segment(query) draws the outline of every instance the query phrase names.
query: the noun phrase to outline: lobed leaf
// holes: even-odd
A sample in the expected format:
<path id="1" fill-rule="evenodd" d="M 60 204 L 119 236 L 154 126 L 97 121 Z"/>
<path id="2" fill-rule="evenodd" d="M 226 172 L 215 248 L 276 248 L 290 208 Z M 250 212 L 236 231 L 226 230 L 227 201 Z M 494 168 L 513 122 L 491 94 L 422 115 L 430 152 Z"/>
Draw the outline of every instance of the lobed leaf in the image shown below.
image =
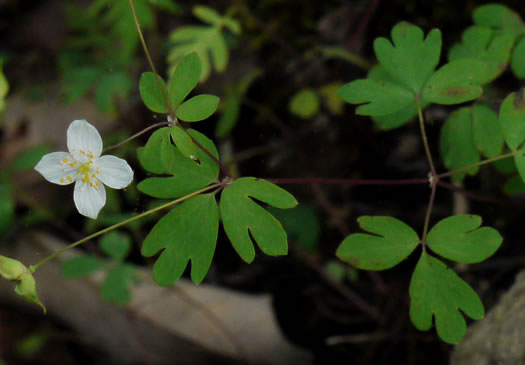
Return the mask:
<path id="1" fill-rule="evenodd" d="M 211 157 L 199 148 L 197 151 L 197 162 L 182 155 L 172 144 L 165 148 L 174 160 L 173 164 L 170 169 L 165 169 L 159 161 L 160 148 L 155 144 L 163 141 L 159 140 L 165 136 L 169 139 L 170 128 L 162 128 L 154 133 L 150 138 L 144 148 L 138 150 L 139 160 L 146 170 L 156 173 L 164 173 L 172 175 L 171 177 L 156 177 L 148 178 L 139 183 L 138 188 L 141 192 L 157 198 L 168 199 L 180 197 L 205 187 L 211 183 L 217 181 L 219 173 L 219 166 Z M 186 132 L 198 142 L 216 158 L 218 159 L 218 154 L 215 146 L 212 141 L 202 134 L 194 130 L 190 129 Z"/>
<path id="2" fill-rule="evenodd" d="M 168 107 L 165 102 L 164 95 L 168 96 L 167 92 L 167 88 L 165 83 L 160 76 L 158 77 L 152 72 L 144 72 L 141 76 L 139 83 L 139 90 L 141 98 L 148 109 L 154 112 L 163 114 L 168 113 Z"/>
<path id="3" fill-rule="evenodd" d="M 254 240 L 265 255 L 275 256 L 287 254 L 288 249 L 287 242 L 287 235 L 279 221 L 266 210 L 252 200 L 253 198 L 278 208 L 283 209 L 291 208 L 297 205 L 295 198 L 285 190 L 265 180 L 249 177 L 243 177 L 235 180 L 222 191 L 220 205 L 220 211 L 224 229 L 234 248 L 242 259 L 248 263 L 252 262 L 255 257 Z"/>
<path id="4" fill-rule="evenodd" d="M 442 128 L 440 138 L 440 152 L 445 166 L 451 170 L 459 169 L 469 165 L 474 164 L 480 161 L 480 154 L 475 145 L 472 129 L 471 111 L 467 106 L 451 113 Z M 455 174 L 451 177 L 456 181 L 462 181 L 467 174 L 475 175 L 480 168 L 474 167 L 467 171 Z"/>
<path id="5" fill-rule="evenodd" d="M 434 316 L 438 335 L 444 341 L 450 344 L 457 344 L 464 336 L 467 329 L 465 320 L 460 310 L 472 319 L 479 320 L 484 317 L 484 309 L 481 301 L 473 289 L 452 270 L 445 265 L 442 261 L 423 252 L 411 279 L 409 290 L 411 300 L 410 307 L 410 317 L 415 327 L 423 331 L 429 330 Z"/>
<path id="6" fill-rule="evenodd" d="M 176 126 L 171 127 L 170 132 L 171 137 L 175 145 L 181 154 L 182 154 L 186 157 L 194 160 L 197 159 L 198 153 L 199 148 L 195 144 L 188 133 L 180 126 L 176 125 Z"/>
<path id="7" fill-rule="evenodd" d="M 203 194 L 190 198 L 174 208 L 158 221 L 144 241 L 142 247 L 142 254 L 146 257 L 150 257 L 162 250 L 161 254 L 156 261 L 153 270 L 153 277 L 156 283 L 163 286 L 169 286 L 181 277 L 189 261 L 191 260 L 191 277 L 193 282 L 197 284 L 203 280 L 210 267 L 214 253 L 218 232 L 219 216 L 214 194 Z"/>
<path id="8" fill-rule="evenodd" d="M 349 236 L 342 242 L 336 252 L 336 256 L 342 260 L 358 268 L 368 270 L 384 270 L 394 267 L 411 254 L 420 242 L 418 235 L 412 228 L 403 222 L 392 217 L 382 216 L 363 216 L 358 219 L 360 227 L 364 230 L 373 234 L 356 233 Z"/>
<path id="9" fill-rule="evenodd" d="M 422 95 L 424 99 L 432 103 L 449 105 L 452 104 L 457 104 L 476 99 L 482 94 L 482 88 L 476 82 L 486 76 L 487 68 L 483 62 L 473 59 L 460 59 L 449 62 L 443 66 L 431 76 L 423 89 Z"/>
<path id="10" fill-rule="evenodd" d="M 499 114 L 499 118 L 501 125 L 504 138 L 509 148 L 514 151 L 525 141 L 525 100 L 523 96 L 523 92 L 517 93 L 513 92 L 506 97 L 500 107 Z"/>
<path id="11" fill-rule="evenodd" d="M 475 263 L 480 262 L 493 255 L 502 243 L 502 237 L 496 230 L 490 227 L 480 227 L 482 222 L 481 217 L 473 215 L 464 214 L 449 217 L 442 220 L 435 225 L 430 231 L 427 237 L 428 247 L 436 253 L 445 258 L 455 261 L 465 263 Z"/>
<path id="12" fill-rule="evenodd" d="M 392 39 L 393 45 L 388 39 L 380 37 L 374 41 L 374 49 L 377 57 L 380 63 L 389 73 L 414 92 L 418 93 L 426 81 L 433 72 L 438 63 L 441 50 L 441 32 L 437 29 L 430 31 L 425 39 L 423 31 L 418 27 L 406 22 L 399 22 L 392 30 Z"/>
<path id="13" fill-rule="evenodd" d="M 220 100 L 217 96 L 208 94 L 203 94 L 195 96 L 188 100 L 178 107 L 175 113 L 178 118 L 183 121 L 188 122 L 194 122 L 203 120 L 207 118 L 213 114 L 217 109 Z"/>

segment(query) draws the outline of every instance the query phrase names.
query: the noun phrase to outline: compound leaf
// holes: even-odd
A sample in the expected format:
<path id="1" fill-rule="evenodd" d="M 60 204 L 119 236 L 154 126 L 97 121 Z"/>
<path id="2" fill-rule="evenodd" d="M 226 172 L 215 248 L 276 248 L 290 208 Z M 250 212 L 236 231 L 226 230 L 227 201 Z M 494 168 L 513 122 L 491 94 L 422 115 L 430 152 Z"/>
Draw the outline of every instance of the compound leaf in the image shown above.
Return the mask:
<path id="1" fill-rule="evenodd" d="M 105 278 L 100 288 L 102 296 L 104 299 L 119 306 L 125 306 L 131 299 L 130 287 L 137 281 L 138 275 L 137 269 L 132 264 L 122 264 L 110 269 Z"/>
<path id="2" fill-rule="evenodd" d="M 116 231 L 113 231 L 102 237 L 99 243 L 100 249 L 107 255 L 113 259 L 117 261 L 122 261 L 126 258 L 129 253 L 131 249 L 132 244 L 130 236 L 127 234 Z"/>
<path id="3" fill-rule="evenodd" d="M 395 84 L 368 78 L 370 79 L 366 79 L 356 80 L 346 84 L 339 90 L 338 95 L 347 102 L 353 104 L 365 104 L 358 107 L 356 113 L 362 115 L 377 116 L 381 116 L 395 113 L 414 103 L 415 103 L 415 94 L 406 88 Z"/>
<path id="4" fill-rule="evenodd" d="M 525 100 L 522 92 L 518 93 L 513 92 L 506 97 L 500 107 L 499 116 L 500 121 L 504 138 L 510 149 L 514 151 L 525 141 Z"/>
<path id="5" fill-rule="evenodd" d="M 197 284 L 203 280 L 210 267 L 215 249 L 218 231 L 219 217 L 217 204 L 213 194 L 203 194 L 193 197 L 172 209 L 169 213 L 159 220 L 142 244 L 142 254 L 146 257 L 150 257 L 163 250 L 156 262 L 153 269 L 153 277 L 156 283 L 163 286 L 169 286 L 181 277 L 189 261 L 191 260 L 191 277 L 193 282 Z"/>
<path id="6" fill-rule="evenodd" d="M 156 173 L 165 173 L 173 176 L 170 177 L 156 177 L 148 178 L 139 183 L 138 188 L 141 192 L 157 198 L 168 199 L 180 197 L 205 187 L 211 183 L 217 181 L 219 173 L 219 167 L 216 162 L 201 149 L 197 150 L 197 162 L 184 156 L 171 143 L 165 150 L 171 155 L 174 161 L 170 169 L 165 169 L 159 161 L 160 157 L 160 149 L 156 143 L 160 143 L 163 135 L 169 138 L 170 128 L 164 128 L 155 132 L 150 138 L 145 147 L 138 150 L 139 160 L 146 170 Z M 218 159 L 218 153 L 212 141 L 202 134 L 194 130 L 190 129 L 186 132 L 197 141 L 214 156 Z"/>
<path id="7" fill-rule="evenodd" d="M 489 4 L 483 5 L 475 9 L 473 16 L 474 22 L 479 25 L 495 29 L 496 30 L 503 31 L 503 33 L 509 33 L 516 37 L 525 32 L 525 25 L 519 15 L 514 11 L 503 5 L 502 4 Z"/>
<path id="8" fill-rule="evenodd" d="M 265 255 L 275 256 L 287 254 L 288 249 L 287 242 L 287 235 L 279 221 L 266 210 L 251 199 L 256 199 L 275 207 L 282 209 L 292 208 L 297 205 L 296 199 L 285 190 L 267 181 L 251 177 L 238 178 L 223 190 L 220 203 L 220 211 L 224 229 L 234 248 L 243 260 L 249 263 L 255 258 L 254 240 Z"/>
<path id="9" fill-rule="evenodd" d="M 487 67 L 483 62 L 473 59 L 457 59 L 446 64 L 433 74 L 423 89 L 423 97 L 427 100 L 434 103 L 448 105 L 461 103 L 475 99 L 481 96 L 483 90 L 475 81 L 487 76 Z"/>
<path id="10" fill-rule="evenodd" d="M 193 52 L 183 57 L 183 58 L 176 66 L 170 81 L 170 101 L 173 108 L 176 109 L 197 85 L 201 76 L 201 61 L 198 55 L 194 52 Z"/>
<path id="11" fill-rule="evenodd" d="M 512 71 L 517 77 L 521 79 L 525 79 L 525 38 L 521 38 L 514 48 L 510 62 Z"/>
<path id="12" fill-rule="evenodd" d="M 78 256 L 70 259 L 64 262 L 62 266 L 61 272 L 61 276 L 65 278 L 74 279 L 80 278 L 88 275 L 95 272 L 106 268 L 106 263 L 102 260 L 95 257 L 86 255 L 87 256 Z"/>
<path id="13" fill-rule="evenodd" d="M 458 169 L 476 163 L 480 160 L 480 154 L 475 145 L 473 136 L 471 114 L 470 108 L 465 107 L 453 112 L 442 127 L 440 138 L 440 153 L 446 167 L 452 170 Z M 464 178 L 466 174 L 475 175 L 480 168 L 474 167 L 467 171 L 455 174 L 451 177 L 456 181 L 460 181 Z"/>
<path id="14" fill-rule="evenodd" d="M 168 112 L 168 107 L 163 96 L 167 95 L 167 88 L 165 83 L 163 79 L 159 77 L 155 76 L 154 72 L 144 72 L 141 77 L 139 83 L 139 91 L 142 99 L 147 108 L 154 112 L 164 114 Z"/>
<path id="15" fill-rule="evenodd" d="M 502 153 L 504 145 L 504 141 L 499 120 L 496 112 L 487 106 L 482 104 L 476 104 L 471 108 L 472 123 L 474 143 L 476 147 L 482 154 L 488 158 L 492 158 L 498 156 Z"/>
<path id="16" fill-rule="evenodd" d="M 377 57 L 382 66 L 393 76 L 406 86 L 416 93 L 418 93 L 423 85 L 433 72 L 438 63 L 441 50 L 441 33 L 437 28 L 430 31 L 425 39 L 423 31 L 418 27 L 406 22 L 400 22 L 392 29 L 392 37 L 393 45 L 388 39 L 381 37 L 375 40 L 374 45 L 374 49 Z"/>
<path id="17" fill-rule="evenodd" d="M 467 329 L 465 320 L 460 310 L 472 319 L 479 320 L 484 317 L 484 309 L 481 301 L 473 289 L 452 270 L 445 265 L 442 261 L 423 252 L 412 277 L 409 290 L 411 300 L 410 309 L 410 318 L 417 329 L 424 331 L 430 330 L 434 316 L 438 335 L 444 341 L 450 344 L 455 344 L 461 341 L 465 334 Z"/>
<path id="18" fill-rule="evenodd" d="M 445 258 L 455 261 L 465 263 L 475 263 L 483 261 L 492 255 L 498 249 L 502 242 L 502 237 L 496 230 L 490 227 L 480 227 L 482 222 L 481 217 L 474 215 L 463 214 L 449 217 L 442 220 L 435 225 L 430 231 L 427 237 L 428 247 L 436 253 Z"/>
<path id="19" fill-rule="evenodd" d="M 220 100 L 217 96 L 208 94 L 201 94 L 193 97 L 185 102 L 177 108 L 176 113 L 177 118 L 183 121 L 188 122 L 194 122 L 203 120 L 207 118 L 213 114 L 216 110 L 218 106 Z"/>
<path id="20" fill-rule="evenodd" d="M 358 233 L 352 234 L 343 241 L 336 252 L 336 256 L 342 260 L 358 268 L 368 270 L 384 270 L 395 266 L 411 254 L 420 242 L 418 235 L 414 230 L 403 222 L 392 217 L 384 216 L 363 216 L 358 219 L 360 227 L 364 230 L 373 234 Z"/>

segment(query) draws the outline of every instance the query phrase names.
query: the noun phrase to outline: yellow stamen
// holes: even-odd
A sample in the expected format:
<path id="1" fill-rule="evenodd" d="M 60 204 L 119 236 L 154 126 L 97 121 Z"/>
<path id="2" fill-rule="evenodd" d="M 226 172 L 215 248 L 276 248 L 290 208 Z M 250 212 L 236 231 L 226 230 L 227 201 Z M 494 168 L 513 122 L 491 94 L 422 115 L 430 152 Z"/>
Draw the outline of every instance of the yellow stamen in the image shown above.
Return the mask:
<path id="1" fill-rule="evenodd" d="M 63 179 L 62 177 L 60 180 L 61 183 L 64 183 L 65 181 L 64 177 Z"/>

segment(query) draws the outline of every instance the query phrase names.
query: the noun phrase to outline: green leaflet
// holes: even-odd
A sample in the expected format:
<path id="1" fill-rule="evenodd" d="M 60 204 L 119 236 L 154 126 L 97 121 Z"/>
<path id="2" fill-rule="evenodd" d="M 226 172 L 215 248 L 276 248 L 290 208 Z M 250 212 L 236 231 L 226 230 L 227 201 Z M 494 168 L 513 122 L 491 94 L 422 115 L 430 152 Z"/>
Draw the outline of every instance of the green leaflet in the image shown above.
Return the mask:
<path id="1" fill-rule="evenodd" d="M 511 63 L 511 68 L 514 74 L 520 79 L 525 79 L 525 38 L 521 38 L 518 42 L 514 48 L 510 63 Z M 0 111 L 1 113 L 1 106 Z"/>
<path id="2" fill-rule="evenodd" d="M 200 79 L 202 70 L 201 67 L 201 61 L 199 57 L 196 53 L 191 53 L 186 56 L 177 64 L 173 73 L 172 74 L 170 84 L 170 101 L 173 108 L 176 109 L 197 85 Z"/>
<path id="3" fill-rule="evenodd" d="M 113 231 L 103 236 L 100 240 L 99 245 L 102 252 L 110 257 L 115 261 L 122 262 L 128 255 L 132 246 L 131 237 L 127 234 L 116 231 Z"/>
<path id="4" fill-rule="evenodd" d="M 500 107 L 499 116 L 503 134 L 505 141 L 510 149 L 514 151 L 525 141 L 525 101 L 523 97 L 523 93 L 517 93 L 513 92 L 506 97 Z"/>
<path id="5" fill-rule="evenodd" d="M 315 211 L 312 207 L 301 204 L 293 208 L 284 210 L 271 207 L 267 210 L 278 219 L 282 224 L 289 238 L 295 241 L 296 244 L 309 252 L 315 253 L 318 249 L 320 234 L 320 227 L 319 218 L 316 216 Z"/>
<path id="6" fill-rule="evenodd" d="M 486 72 L 475 80 L 477 83 L 484 84 L 489 83 L 502 74 L 508 64 L 512 47 L 514 42 L 514 38 L 512 34 L 506 33 L 496 35 L 492 29 L 481 26 L 471 26 L 464 31 L 462 37 L 462 42 L 453 46 L 450 50 L 449 55 L 449 61 L 460 59 L 464 59 L 473 58 L 483 62 L 486 66 Z"/>
<path id="7" fill-rule="evenodd" d="M 309 88 L 305 88 L 296 93 L 292 98 L 289 103 L 289 111 L 293 114 L 305 119 L 309 119 L 315 115 L 319 112 L 320 105 L 319 98 L 317 94 L 313 89 Z"/>
<path id="8" fill-rule="evenodd" d="M 336 252 L 336 256 L 342 260 L 358 268 L 368 270 L 384 270 L 394 267 L 411 254 L 420 242 L 418 235 L 413 229 L 401 221 L 392 217 L 380 216 L 363 216 L 358 219 L 361 228 L 366 231 L 373 234 L 356 233 L 349 236 L 342 242 Z"/>
<path id="9" fill-rule="evenodd" d="M 144 147 L 137 150 L 139 160 L 142 166 L 148 171 L 159 174 L 168 174 L 172 177 L 156 177 L 148 178 L 139 183 L 138 188 L 141 192 L 157 198 L 167 199 L 180 197 L 205 187 L 211 183 L 217 181 L 219 173 L 219 167 L 215 161 L 199 148 L 197 151 L 197 157 L 198 161 L 194 161 L 184 156 L 170 143 L 170 128 L 161 128 L 152 135 Z M 214 156 L 218 159 L 218 153 L 212 141 L 202 134 L 194 130 L 190 129 L 186 131 L 190 135 Z M 166 155 L 170 156 L 168 160 L 171 161 L 168 169 L 161 160 L 166 159 Z"/>
<path id="10" fill-rule="evenodd" d="M 406 22 L 399 22 L 392 30 L 392 44 L 388 39 L 380 37 L 374 41 L 374 49 L 377 57 L 382 66 L 393 76 L 412 91 L 418 93 L 427 79 L 431 76 L 438 63 L 441 50 L 441 32 L 437 29 L 430 31 L 425 39 L 423 32 L 419 27 L 410 24 Z"/>
<path id="11" fill-rule="evenodd" d="M 504 145 L 504 141 L 500 123 L 496 112 L 491 109 L 487 106 L 482 104 L 475 104 L 471 109 L 471 113 L 473 132 L 474 143 L 479 152 L 488 158 L 492 158 L 498 156 L 502 153 Z"/>
<path id="12" fill-rule="evenodd" d="M 458 104 L 478 98 L 482 93 L 482 88 L 475 81 L 481 79 L 487 73 L 487 67 L 483 62 L 473 59 L 459 59 L 447 63 L 431 76 L 423 89 L 422 96 L 424 99 L 437 104 Z"/>
<path id="13" fill-rule="evenodd" d="M 89 256 L 78 256 L 70 259 L 64 262 L 61 269 L 61 276 L 65 278 L 72 279 L 77 279 L 88 275 L 95 272 L 106 268 L 106 264 L 104 261 L 93 256 Z"/>
<path id="14" fill-rule="evenodd" d="M 139 91 L 142 99 L 147 108 L 154 112 L 164 114 L 168 112 L 168 107 L 164 98 L 164 95 L 168 96 L 166 85 L 164 81 L 159 75 L 157 78 L 153 72 L 144 72 L 141 77 L 139 83 Z"/>
<path id="15" fill-rule="evenodd" d="M 161 254 L 156 261 L 153 270 L 153 277 L 156 283 L 163 286 L 169 286 L 181 277 L 189 261 L 191 260 L 191 277 L 194 283 L 198 284 L 203 280 L 209 269 L 213 258 L 217 238 L 219 219 L 217 204 L 215 200 L 214 194 L 203 194 L 190 198 L 174 208 L 162 218 L 156 224 L 143 242 L 142 249 L 143 256 L 150 257 L 162 250 Z"/>
<path id="16" fill-rule="evenodd" d="M 197 159 L 198 152 L 199 148 L 193 141 L 188 133 L 180 126 L 176 125 L 176 126 L 171 127 L 170 132 L 171 137 L 175 145 L 180 152 L 186 157 L 194 160 Z"/>
<path id="17" fill-rule="evenodd" d="M 461 341 L 465 334 L 467 329 L 465 320 L 461 312 L 473 319 L 478 320 L 484 318 L 484 310 L 482 302 L 472 288 L 440 260 L 423 252 L 416 267 L 411 280 L 409 289 L 411 301 L 410 306 L 410 318 L 417 329 L 426 331 L 431 328 L 433 315 L 434 316 L 438 335 L 444 341 L 451 344 L 455 344 Z"/>
<path id="18" fill-rule="evenodd" d="M 206 94 L 198 95 L 186 101 L 177 108 L 176 113 L 177 118 L 183 121 L 187 122 L 191 122 L 200 121 L 205 119 L 212 115 L 216 110 L 218 106 L 220 100 L 217 96 Z"/>
<path id="19" fill-rule="evenodd" d="M 293 196 L 285 190 L 267 181 L 251 177 L 238 178 L 223 190 L 220 203 L 220 211 L 224 229 L 234 248 L 242 259 L 248 263 L 252 262 L 255 257 L 254 240 L 264 254 L 274 256 L 287 254 L 288 249 L 286 233 L 277 219 L 251 199 L 252 198 L 281 209 L 287 209 L 296 206 L 297 202 Z"/>
<path id="20" fill-rule="evenodd" d="M 130 287 L 137 281 L 138 275 L 137 269 L 132 264 L 121 264 L 109 270 L 100 288 L 102 297 L 106 300 L 120 306 L 126 305 L 131 299 Z"/>
<path id="21" fill-rule="evenodd" d="M 493 255 L 502 243 L 502 237 L 496 230 L 490 227 L 480 227 L 483 220 L 479 216 L 463 214 L 449 217 L 442 220 L 435 225 L 430 231 L 427 237 L 428 247 L 433 251 L 443 257 L 455 261 L 465 263 L 475 263 L 480 262 Z"/>
<path id="22" fill-rule="evenodd" d="M 476 24 L 494 29 L 505 33 L 509 33 L 516 37 L 525 32 L 525 26 L 522 20 L 518 14 L 504 5 L 498 4 L 486 4 L 475 9 L 473 13 L 473 19 Z"/>
<path id="23" fill-rule="evenodd" d="M 451 114 L 443 126 L 441 131 L 440 142 L 440 153 L 446 167 L 452 170 L 458 169 L 478 162 L 480 159 L 480 154 L 475 145 L 472 130 L 472 124 L 470 108 L 466 107 L 455 111 Z M 467 173 L 471 175 L 475 175 L 480 168 L 476 167 L 466 172 L 456 173 L 452 178 L 457 181 L 463 180 Z"/>

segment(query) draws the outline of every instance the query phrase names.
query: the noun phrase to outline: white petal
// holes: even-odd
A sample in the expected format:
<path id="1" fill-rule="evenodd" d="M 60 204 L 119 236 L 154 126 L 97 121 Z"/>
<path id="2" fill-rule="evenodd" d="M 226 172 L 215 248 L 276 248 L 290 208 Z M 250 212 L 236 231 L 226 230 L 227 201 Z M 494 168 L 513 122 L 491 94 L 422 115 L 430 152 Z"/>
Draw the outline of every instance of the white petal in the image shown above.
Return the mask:
<path id="1" fill-rule="evenodd" d="M 105 204 L 106 200 L 106 193 L 103 184 L 99 183 L 97 188 L 93 187 L 89 183 L 85 183 L 80 180 L 78 180 L 75 185 L 74 194 L 74 201 L 79 213 L 89 218 L 96 219 L 100 211 Z"/>
<path id="2" fill-rule="evenodd" d="M 133 171 L 125 160 L 111 155 L 101 156 L 95 163 L 94 167 L 99 169 L 97 176 L 98 179 L 108 186 L 115 189 L 121 189 L 129 185 L 133 179 Z"/>
<path id="3" fill-rule="evenodd" d="M 87 162 L 91 159 L 99 157 L 102 151 L 103 144 L 102 139 L 96 128 L 90 124 L 85 120 L 75 120 L 69 125 L 67 132 L 67 144 L 69 151 L 75 159 L 83 163 Z"/>
<path id="4" fill-rule="evenodd" d="M 67 185 L 73 183 L 76 171 L 81 164 L 77 163 L 70 154 L 65 152 L 55 152 L 44 155 L 35 167 L 36 172 L 37 171 L 49 182 L 61 185 Z"/>

